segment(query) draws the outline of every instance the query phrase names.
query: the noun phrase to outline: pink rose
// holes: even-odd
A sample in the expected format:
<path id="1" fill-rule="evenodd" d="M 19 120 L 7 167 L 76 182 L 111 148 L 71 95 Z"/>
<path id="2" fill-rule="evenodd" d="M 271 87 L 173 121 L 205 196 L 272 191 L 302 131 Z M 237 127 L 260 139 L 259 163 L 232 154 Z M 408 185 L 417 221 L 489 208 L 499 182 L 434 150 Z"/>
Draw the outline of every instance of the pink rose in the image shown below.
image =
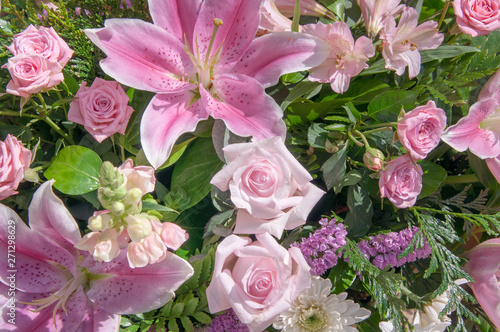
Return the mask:
<path id="1" fill-rule="evenodd" d="M 414 164 L 410 158 L 409 153 L 389 161 L 385 168 L 380 174 L 379 185 L 381 197 L 386 197 L 398 208 L 406 208 L 415 204 L 417 197 L 420 193 L 422 188 L 422 179 L 423 171 L 419 164 Z"/>
<path id="2" fill-rule="evenodd" d="M 384 154 L 378 149 L 373 148 L 369 147 L 370 148 L 367 148 L 365 153 L 363 156 L 363 161 L 367 167 L 368 168 L 373 171 L 377 172 L 381 170 L 384 164 L 385 158 Z"/>
<path id="3" fill-rule="evenodd" d="M 59 63 L 63 68 L 71 57 L 73 52 L 66 43 L 55 31 L 52 27 L 47 28 L 45 27 L 35 28 L 32 24 L 22 32 L 14 36 L 13 43 L 8 48 L 11 53 L 15 56 L 19 54 L 35 54 L 43 57 L 50 61 Z"/>
<path id="4" fill-rule="evenodd" d="M 90 87 L 86 87 L 86 82 L 83 82 L 75 97 L 78 99 L 72 102 L 68 114 L 69 120 L 83 125 L 88 132 L 99 142 L 116 133 L 124 134 L 133 109 L 127 105 L 129 98 L 119 84 L 115 81 L 107 81 L 103 79 L 96 78 Z"/>
<path id="5" fill-rule="evenodd" d="M 474 278 L 474 282 L 468 284 L 472 289 L 477 300 L 497 329 L 500 329 L 500 288 L 499 284 L 500 272 L 500 238 L 488 240 L 478 245 L 466 253 L 465 257 L 469 259 L 468 263 L 462 268 Z"/>
<path id="6" fill-rule="evenodd" d="M 417 160 L 424 159 L 430 151 L 431 151 L 439 144 L 441 135 L 446 126 L 446 117 L 445 112 L 441 109 L 436 107 L 434 101 L 429 101 L 426 105 L 417 107 L 413 110 L 407 113 L 404 117 L 398 124 L 397 131 L 398 137 L 401 143 L 410 154 L 413 160 Z"/>
<path id="7" fill-rule="evenodd" d="M 13 57 L 9 58 L 7 63 L 1 67 L 8 69 L 12 79 L 8 84 L 6 88 L 7 93 L 27 98 L 32 94 L 48 90 L 57 85 L 65 79 L 61 71 L 62 67 L 56 62 L 52 62 L 41 56 L 33 54 L 29 55 L 24 54 L 20 54 Z"/>
<path id="8" fill-rule="evenodd" d="M 463 33 L 468 34 L 474 37 L 481 35 L 486 35 L 495 30 L 500 28 L 500 0 L 453 0 L 453 6 L 458 26 Z"/>
<path id="9" fill-rule="evenodd" d="M 134 167 L 132 159 L 129 158 L 118 168 L 127 180 L 127 190 L 130 190 L 134 188 L 139 188 L 142 192 L 144 194 L 154 191 L 156 181 L 153 168 L 149 166 L 138 166 Z"/>
<path id="10" fill-rule="evenodd" d="M 210 182 L 223 191 L 230 189 L 231 195 L 231 200 L 240 210 L 238 211 L 234 233 L 241 234 L 254 234 L 268 232 L 280 238 L 284 229 L 292 229 L 304 224 L 310 211 L 322 196 L 324 192 L 310 183 L 312 177 L 287 149 L 280 137 L 272 137 L 262 140 L 253 142 L 228 145 L 224 149 L 229 164 L 214 176 Z"/>
<path id="11" fill-rule="evenodd" d="M 4 141 L 0 141 L 0 201 L 14 194 L 18 194 L 16 190 L 23 177 L 24 172 L 28 169 L 31 162 L 31 152 L 23 146 L 22 142 L 17 140 L 15 137 L 9 134 Z"/>
<path id="12" fill-rule="evenodd" d="M 207 289 L 207 298 L 210 312 L 215 313 L 232 307 L 241 321 L 249 327 L 250 331 L 262 331 L 267 327 L 284 311 L 290 308 L 292 301 L 299 296 L 301 292 L 309 288 L 311 283 L 310 269 L 299 249 L 292 247 L 287 250 L 277 243 L 269 233 L 256 235 L 257 241 L 252 242 L 251 238 L 232 235 L 223 240 L 219 245 L 215 256 L 214 271 L 211 283 Z"/>

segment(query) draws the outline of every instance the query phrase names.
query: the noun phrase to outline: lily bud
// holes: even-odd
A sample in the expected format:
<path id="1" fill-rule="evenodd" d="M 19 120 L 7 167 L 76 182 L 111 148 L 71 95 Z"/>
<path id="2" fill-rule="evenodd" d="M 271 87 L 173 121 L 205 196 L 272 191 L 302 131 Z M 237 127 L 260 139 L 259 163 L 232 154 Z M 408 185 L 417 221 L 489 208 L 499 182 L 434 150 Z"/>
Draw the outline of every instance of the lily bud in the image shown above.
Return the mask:
<path id="1" fill-rule="evenodd" d="M 377 172 L 381 170 L 384 162 L 385 158 L 382 152 L 378 149 L 368 147 L 366 150 L 365 154 L 363 156 L 363 161 L 367 167 L 368 168 L 373 171 Z"/>

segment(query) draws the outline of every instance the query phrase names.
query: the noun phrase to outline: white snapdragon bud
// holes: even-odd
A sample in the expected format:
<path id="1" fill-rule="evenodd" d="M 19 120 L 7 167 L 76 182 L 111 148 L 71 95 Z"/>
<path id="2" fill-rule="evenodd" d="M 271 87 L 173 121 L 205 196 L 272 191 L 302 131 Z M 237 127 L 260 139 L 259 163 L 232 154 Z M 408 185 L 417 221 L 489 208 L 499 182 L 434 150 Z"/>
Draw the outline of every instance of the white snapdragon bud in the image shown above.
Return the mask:
<path id="1" fill-rule="evenodd" d="M 127 215 L 123 220 L 126 224 L 127 232 L 133 242 L 138 242 L 147 237 L 152 231 L 151 221 L 149 219 L 147 215 L 143 214 L 136 215 Z"/>

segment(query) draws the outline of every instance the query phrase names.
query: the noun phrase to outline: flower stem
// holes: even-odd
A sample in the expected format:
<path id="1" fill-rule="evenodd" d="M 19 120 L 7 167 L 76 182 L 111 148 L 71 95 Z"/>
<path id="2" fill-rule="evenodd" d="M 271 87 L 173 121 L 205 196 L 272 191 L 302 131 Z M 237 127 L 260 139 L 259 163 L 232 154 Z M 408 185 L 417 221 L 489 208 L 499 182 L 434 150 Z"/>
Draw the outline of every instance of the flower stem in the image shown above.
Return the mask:
<path id="1" fill-rule="evenodd" d="M 298 32 L 299 30 L 300 11 L 300 0 L 295 0 L 294 14 L 293 16 L 291 28 L 291 31 Z"/>
<path id="2" fill-rule="evenodd" d="M 403 285 L 401 285 L 401 289 L 404 295 L 411 299 L 412 300 L 416 303 L 418 303 L 421 301 L 421 297 L 420 297 L 412 292 L 407 288 Z"/>
<path id="3" fill-rule="evenodd" d="M 365 135 L 358 130 L 354 130 L 354 133 L 360 136 L 360 137 L 363 141 L 365 146 L 365 148 L 369 148 L 370 146 L 365 136 Z"/>
<path id="4" fill-rule="evenodd" d="M 71 137 L 66 133 L 55 123 L 48 117 L 42 117 L 43 121 L 45 122 L 60 135 L 65 139 L 72 145 L 74 145 L 76 144 L 72 137 Z"/>
<path id="5" fill-rule="evenodd" d="M 441 16 L 438 23 L 438 27 L 437 28 L 439 29 L 445 17 L 448 10 L 449 4 L 450 4 L 450 0 L 447 0 L 444 6 L 444 8 L 442 12 Z"/>
<path id="6" fill-rule="evenodd" d="M 392 127 L 397 126 L 397 122 L 388 122 L 386 123 L 381 123 L 377 124 L 369 125 L 362 126 L 357 129 L 361 130 L 374 128 L 387 127 L 391 126 Z"/>
<path id="7" fill-rule="evenodd" d="M 354 137 L 350 131 L 347 131 L 349 137 L 356 145 L 360 146 L 364 146 L 364 144 L 360 142 L 355 138 Z"/>
<path id="8" fill-rule="evenodd" d="M 36 119 L 40 119 L 42 118 L 38 115 L 28 114 L 22 113 L 22 114 L 18 112 L 12 111 L 0 111 L 0 116 L 10 116 L 27 117 Z"/>
<path id="9" fill-rule="evenodd" d="M 462 175 L 448 176 L 443 182 L 443 184 L 459 184 L 472 183 L 479 182 L 479 180 L 475 174 L 465 174 L 467 175 Z"/>
<path id="10" fill-rule="evenodd" d="M 385 126 L 387 127 L 383 127 L 370 130 L 364 132 L 365 135 L 370 134 L 377 132 L 388 130 L 392 130 L 393 128 L 394 127 Z"/>

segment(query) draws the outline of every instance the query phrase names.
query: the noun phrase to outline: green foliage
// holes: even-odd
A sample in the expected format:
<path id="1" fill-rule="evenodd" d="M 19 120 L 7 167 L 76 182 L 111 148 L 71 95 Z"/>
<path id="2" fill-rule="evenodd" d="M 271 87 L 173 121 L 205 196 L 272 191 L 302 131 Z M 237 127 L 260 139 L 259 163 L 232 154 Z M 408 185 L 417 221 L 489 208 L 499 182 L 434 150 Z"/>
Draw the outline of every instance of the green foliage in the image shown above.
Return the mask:
<path id="1" fill-rule="evenodd" d="M 60 151 L 52 162 L 50 166 L 44 173 L 46 179 L 55 179 L 54 187 L 64 193 L 71 195 L 81 195 L 97 189 L 100 185 L 99 178 L 102 162 L 98 155 L 93 151 L 87 148 L 80 146 L 73 145 L 65 148 Z"/>

